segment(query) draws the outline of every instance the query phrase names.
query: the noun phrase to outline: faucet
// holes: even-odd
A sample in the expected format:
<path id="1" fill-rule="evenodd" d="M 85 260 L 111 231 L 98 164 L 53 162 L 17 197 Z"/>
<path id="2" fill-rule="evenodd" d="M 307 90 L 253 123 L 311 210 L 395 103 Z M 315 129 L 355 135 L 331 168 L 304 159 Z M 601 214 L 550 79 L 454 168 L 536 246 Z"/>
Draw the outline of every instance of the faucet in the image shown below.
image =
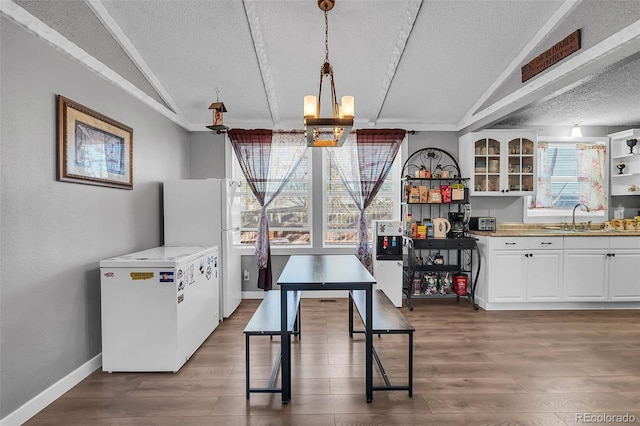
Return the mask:
<path id="1" fill-rule="evenodd" d="M 579 203 L 574 206 L 572 214 L 572 230 L 576 230 L 575 216 L 576 210 L 579 206 L 584 206 L 582 207 L 586 208 L 587 212 L 591 212 L 590 211 L 589 207 L 583 204 Z"/>

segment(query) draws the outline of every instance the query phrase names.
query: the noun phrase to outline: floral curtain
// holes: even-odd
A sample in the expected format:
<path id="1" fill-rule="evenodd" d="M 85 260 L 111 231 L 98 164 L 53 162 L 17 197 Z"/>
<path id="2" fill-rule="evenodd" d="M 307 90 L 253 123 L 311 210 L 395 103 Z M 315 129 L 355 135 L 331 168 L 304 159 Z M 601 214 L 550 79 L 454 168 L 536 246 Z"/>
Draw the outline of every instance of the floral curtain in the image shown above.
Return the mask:
<path id="1" fill-rule="evenodd" d="M 366 216 L 366 209 L 372 202 L 389 172 L 405 133 L 403 129 L 365 129 L 350 133 L 342 148 L 325 148 L 328 152 L 333 165 L 339 172 L 341 179 L 354 202 L 360 211 L 357 235 L 357 257 L 368 270 L 373 274 L 373 268 Z"/>
<path id="2" fill-rule="evenodd" d="M 548 142 L 539 142 L 537 146 L 537 166 L 538 174 L 536 186 L 535 201 L 535 208 L 549 208 L 553 207 L 552 188 L 551 182 L 552 170 L 551 159 L 549 155 Z"/>
<path id="3" fill-rule="evenodd" d="M 282 190 L 305 154 L 307 148 L 304 133 L 282 132 L 275 133 L 270 130 L 253 130 L 231 129 L 228 134 L 233 148 L 247 182 L 261 207 L 255 249 L 255 253 L 259 272 L 258 277 L 258 288 L 268 290 L 272 288 L 271 260 L 268 216 L 265 211 L 269 205 Z"/>
<path id="4" fill-rule="evenodd" d="M 580 203 L 584 204 L 592 210 L 604 210 L 608 208 L 606 185 L 606 146 L 601 144 L 577 144 L 577 166 L 578 188 L 580 199 Z"/>

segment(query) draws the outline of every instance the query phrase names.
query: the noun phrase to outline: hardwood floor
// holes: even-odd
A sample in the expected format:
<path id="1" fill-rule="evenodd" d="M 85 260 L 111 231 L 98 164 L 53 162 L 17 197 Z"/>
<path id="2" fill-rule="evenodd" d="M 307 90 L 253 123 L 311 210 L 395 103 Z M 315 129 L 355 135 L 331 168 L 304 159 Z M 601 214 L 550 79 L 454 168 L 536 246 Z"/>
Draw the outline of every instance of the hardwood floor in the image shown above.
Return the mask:
<path id="1" fill-rule="evenodd" d="M 253 394 L 248 402 L 245 397 L 245 347 L 243 329 L 258 304 L 259 300 L 245 300 L 231 318 L 223 322 L 178 373 L 105 373 L 97 371 L 31 419 L 26 425 L 306 425 L 572 425 L 600 419 L 588 416 L 610 416 L 597 424 L 620 424 L 614 415 L 626 415 L 640 425 L 640 312 L 636 310 L 596 311 L 474 311 L 466 301 L 457 302 L 453 299 L 415 301 L 415 310 L 401 309 L 416 329 L 414 344 L 414 393 L 411 399 L 406 391 L 374 392 L 373 403 L 366 403 L 364 392 L 364 337 L 356 334 L 351 341 L 347 329 L 347 300 L 302 299 L 302 340 L 293 339 L 292 401 L 282 406 L 280 394 Z M 374 337 L 374 343 L 392 383 L 406 383 L 406 335 L 383 335 Z M 265 386 L 279 345 L 279 338 L 253 337 L 251 345 L 252 386 Z M 374 383 L 383 382 L 374 365 Z"/>

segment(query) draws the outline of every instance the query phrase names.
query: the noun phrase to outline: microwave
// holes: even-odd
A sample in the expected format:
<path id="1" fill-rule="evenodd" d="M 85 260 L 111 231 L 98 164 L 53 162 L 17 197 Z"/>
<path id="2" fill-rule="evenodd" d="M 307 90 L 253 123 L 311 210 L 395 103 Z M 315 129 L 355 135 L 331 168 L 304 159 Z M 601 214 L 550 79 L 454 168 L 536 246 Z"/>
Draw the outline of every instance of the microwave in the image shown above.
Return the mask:
<path id="1" fill-rule="evenodd" d="M 496 217 L 470 217 L 469 226 L 469 230 L 485 231 L 496 232 Z"/>

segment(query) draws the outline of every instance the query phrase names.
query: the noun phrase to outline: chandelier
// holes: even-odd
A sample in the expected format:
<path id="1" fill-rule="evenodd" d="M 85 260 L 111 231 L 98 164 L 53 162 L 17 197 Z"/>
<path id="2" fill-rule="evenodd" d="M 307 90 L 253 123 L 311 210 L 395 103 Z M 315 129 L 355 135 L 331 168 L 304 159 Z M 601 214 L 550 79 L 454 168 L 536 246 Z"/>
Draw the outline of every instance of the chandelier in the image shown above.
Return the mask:
<path id="1" fill-rule="evenodd" d="M 320 71 L 320 85 L 317 100 L 315 96 L 310 95 L 304 96 L 304 119 L 305 133 L 308 147 L 341 147 L 354 124 L 354 96 L 343 96 L 341 107 L 337 103 L 335 91 L 333 69 L 329 61 L 328 38 L 328 12 L 335 6 L 335 0 L 317 0 L 318 6 L 324 12 L 325 20 L 325 59 Z M 322 85 L 325 77 L 329 77 L 331 94 L 331 118 L 320 118 L 321 106 Z"/>

